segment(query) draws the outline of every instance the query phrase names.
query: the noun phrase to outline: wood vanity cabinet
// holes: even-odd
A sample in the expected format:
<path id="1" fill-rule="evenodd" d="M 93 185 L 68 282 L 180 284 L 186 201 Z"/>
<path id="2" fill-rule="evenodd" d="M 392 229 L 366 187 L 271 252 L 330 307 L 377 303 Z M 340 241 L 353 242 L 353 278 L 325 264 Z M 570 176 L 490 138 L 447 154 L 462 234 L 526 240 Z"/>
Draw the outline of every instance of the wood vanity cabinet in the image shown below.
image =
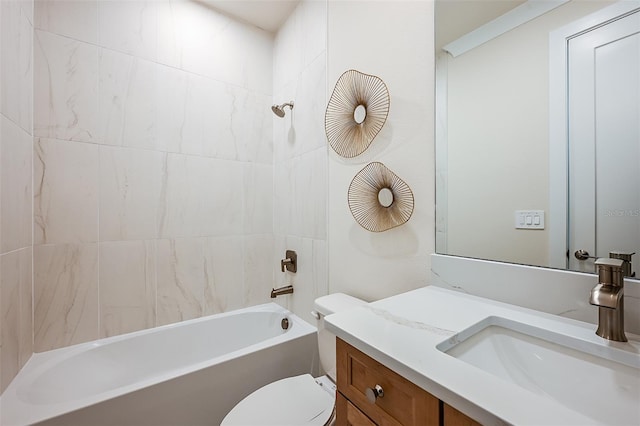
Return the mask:
<path id="1" fill-rule="evenodd" d="M 435 397 L 342 340 L 338 338 L 336 342 L 337 356 L 337 375 L 336 426 L 367 426 L 371 425 L 388 426 L 443 426 L 479 426 L 480 424 L 439 400 Z M 374 390 L 377 384 L 382 390 L 382 394 L 377 396 Z"/>
<path id="2" fill-rule="evenodd" d="M 469 417 L 452 407 L 445 403 L 441 403 L 443 404 L 443 417 L 445 426 L 481 426 L 481 424 Z"/>

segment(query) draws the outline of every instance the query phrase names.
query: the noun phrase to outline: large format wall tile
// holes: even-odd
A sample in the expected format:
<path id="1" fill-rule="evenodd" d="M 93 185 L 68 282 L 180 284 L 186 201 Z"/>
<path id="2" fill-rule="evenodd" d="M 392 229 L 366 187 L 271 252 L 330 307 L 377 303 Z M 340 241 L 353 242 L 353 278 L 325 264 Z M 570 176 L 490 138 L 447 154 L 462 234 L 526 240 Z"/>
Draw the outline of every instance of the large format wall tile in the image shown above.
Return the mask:
<path id="1" fill-rule="evenodd" d="M 157 29 L 157 4 L 162 2 L 150 0 L 110 0 L 98 2 L 98 44 L 104 47 L 153 61 L 157 60 Z"/>
<path id="2" fill-rule="evenodd" d="M 99 67 L 98 138 L 103 144 L 150 149 L 157 149 L 156 142 L 157 138 L 156 113 L 158 103 L 157 94 L 157 82 L 158 65 L 149 61 L 107 49 L 99 49 Z"/>
<path id="3" fill-rule="evenodd" d="M 168 154 L 168 178 L 165 208 L 161 223 L 161 236 L 169 238 L 226 235 L 241 235 L 243 226 L 242 208 L 243 188 L 243 163 L 176 154 Z"/>
<path id="4" fill-rule="evenodd" d="M 0 254 L 32 245 L 32 223 L 31 219 L 32 203 L 32 183 L 31 179 L 32 137 L 14 123 L 0 115 L 2 133 L 0 145 L 0 230 L 2 238 L 0 246 Z"/>
<path id="5" fill-rule="evenodd" d="M 159 70 L 159 80 L 163 83 L 158 85 L 158 97 L 160 101 L 158 105 L 158 146 L 162 149 L 172 152 L 206 156 L 212 156 L 218 147 L 221 154 L 214 157 L 233 159 L 237 158 L 235 146 L 230 138 L 226 137 L 226 129 L 218 124 L 227 116 L 221 117 L 220 113 L 221 105 L 228 105 L 229 101 L 225 97 L 224 84 L 207 78 L 173 68 L 161 66 Z"/>
<path id="6" fill-rule="evenodd" d="M 96 24 L 97 20 L 98 0 L 35 0 L 34 20 L 34 24 L 37 29 L 47 31 L 93 44 L 97 44 L 97 29 Z"/>
<path id="7" fill-rule="evenodd" d="M 82 243 L 98 241 L 99 148 L 99 146 L 91 144 L 47 139 L 36 139 L 34 162 L 34 239 L 36 244 L 57 243 Z"/>
<path id="8" fill-rule="evenodd" d="M 315 240 L 289 235 L 276 236 L 275 253 L 284 255 L 285 250 L 295 250 L 298 255 L 298 263 L 300 267 L 296 273 L 281 273 L 278 264 L 274 261 L 274 266 L 276 285 L 281 285 L 285 282 L 294 286 L 294 293 L 286 298 L 279 298 L 284 305 L 305 320 L 313 324 L 316 320 L 311 314 L 311 308 L 316 298 L 330 293 L 327 275 L 327 242 L 323 240 Z"/>
<path id="9" fill-rule="evenodd" d="M 161 209 L 163 205 L 163 193 L 166 183 L 166 154 L 160 152 L 116 147 L 100 146 L 100 224 L 100 241 L 111 241 L 145 239 L 157 238 L 158 234 L 159 219 L 162 215 Z"/>
<path id="10" fill-rule="evenodd" d="M 232 160 L 261 162 L 268 164 L 272 162 L 272 121 L 270 111 L 271 97 L 233 85 L 168 67 L 161 67 L 159 76 L 158 97 L 160 101 L 158 107 L 159 147 L 168 151 Z"/>
<path id="11" fill-rule="evenodd" d="M 128 242 L 108 242 L 100 244 L 100 337 L 107 337 L 148 328 L 155 326 L 156 312 L 156 250 L 154 241 L 132 241 Z"/>
<path id="12" fill-rule="evenodd" d="M 0 337 L 2 355 L 0 362 L 0 391 L 3 391 L 19 370 L 19 282 L 13 267 L 15 251 L 8 254 L 0 256 Z"/>
<path id="13" fill-rule="evenodd" d="M 187 239 L 163 240 L 157 240 L 157 325 L 161 325 L 201 317 L 203 312 L 206 272 L 206 263 L 204 255 L 204 238 L 185 238 Z"/>
<path id="14" fill-rule="evenodd" d="M 287 157 L 304 154 L 327 146 L 327 140 L 324 125 L 324 118 L 326 106 L 326 55 L 322 54 L 314 61 L 300 74 L 295 95 L 296 102 L 295 113 L 295 131 L 296 137 L 294 143 L 287 144 L 289 150 Z"/>
<path id="15" fill-rule="evenodd" d="M 233 20 L 192 0 L 113 0 L 107 1 L 37 0 L 35 21 L 35 157 L 35 241 L 42 246 L 36 247 L 36 329 L 38 350 L 114 335 L 269 301 L 275 270 L 282 255 L 273 253 L 274 202 L 291 206 L 279 221 L 289 234 L 325 238 L 326 168 L 318 164 L 324 144 L 321 120 L 309 117 L 323 112 L 324 57 L 315 62 L 324 49 L 325 6 L 309 5 L 296 11 L 295 35 L 298 63 L 291 73 L 291 83 L 284 99 L 272 99 L 273 35 Z M 281 196 L 274 201 L 274 123 L 282 124 L 286 154 L 281 165 L 292 168 L 277 179 Z M 298 108 L 283 119 L 274 118 L 269 106 L 294 99 Z M 314 283 L 299 294 L 306 301 L 320 288 Z M 317 248 L 301 248 L 307 269 L 310 255 L 315 259 Z M 91 303 L 93 316 L 77 325 Z M 59 322 L 59 314 L 69 310 L 71 322 Z M 71 296 L 62 301 L 58 295 L 66 288 Z M 319 33 L 305 35 L 305 24 Z M 93 302 L 77 300 L 84 292 Z M 317 272 L 315 264 L 301 278 Z M 78 325 L 78 333 L 71 335 L 68 329 Z M 307 310 L 301 302 L 295 309 Z"/>
<path id="16" fill-rule="evenodd" d="M 258 304 L 266 303 L 270 301 L 270 292 L 273 287 L 278 287 L 289 283 L 281 281 L 279 276 L 274 279 L 273 270 L 273 266 L 275 259 L 267 254 L 273 253 L 274 241 L 273 235 L 269 234 L 267 235 L 255 235 L 245 237 L 244 246 L 245 275 L 244 290 L 244 302 L 246 306 L 250 306 Z"/>
<path id="17" fill-rule="evenodd" d="M 43 31 L 35 30 L 34 75 L 34 134 L 41 137 L 88 142 L 96 142 L 97 116 L 98 47 Z"/>
<path id="18" fill-rule="evenodd" d="M 272 98 L 255 92 L 229 87 L 228 91 L 232 97 L 232 113 L 229 118 L 232 135 L 238 149 L 240 160 L 269 164 L 273 162 L 272 124 L 274 115 L 271 110 Z M 227 107 L 223 104 L 222 108 Z"/>
<path id="19" fill-rule="evenodd" d="M 0 83 L 2 96 L 0 96 L 0 111 L 27 132 L 31 134 L 33 110 L 32 106 L 33 84 L 33 30 L 30 20 L 30 16 L 25 13 L 25 6 L 28 2 L 13 0 L 2 0 L 0 4 L 2 10 L 0 24 L 1 40 Z"/>
<path id="20" fill-rule="evenodd" d="M 34 351 L 39 352 L 88 341 L 98 338 L 98 244 L 75 245 L 70 243 L 63 245 L 43 245 L 34 247 Z"/>
<path id="21" fill-rule="evenodd" d="M 244 235 L 260 233 L 272 233 L 273 229 L 273 177 L 274 169 L 272 165 L 261 164 L 257 163 L 248 163 L 244 168 Z"/>
<path id="22" fill-rule="evenodd" d="M 274 225 L 276 234 L 285 234 L 316 239 L 326 239 L 327 229 L 327 192 L 326 188 L 327 178 L 326 148 L 322 148 L 276 165 L 275 170 Z M 345 186 L 344 191 L 345 204 L 347 188 Z"/>
<path id="23" fill-rule="evenodd" d="M 244 299 L 244 278 L 245 274 L 244 237 L 213 237 L 205 239 L 204 249 L 206 264 L 206 278 L 204 314 L 208 315 L 238 309 L 245 306 Z"/>
<path id="24" fill-rule="evenodd" d="M 172 0 L 158 3 L 159 48 L 158 57 L 160 62 L 187 71 L 267 94 L 271 93 L 272 65 L 271 53 L 273 42 L 271 34 L 252 26 L 232 19 L 209 8 L 205 4 L 190 1 Z"/>
<path id="25" fill-rule="evenodd" d="M 0 338 L 2 355 L 0 359 L 0 394 L 9 383 L 27 361 L 33 352 L 32 323 L 32 299 L 31 295 L 32 283 L 32 249 L 30 247 L 5 254 L 0 256 Z"/>

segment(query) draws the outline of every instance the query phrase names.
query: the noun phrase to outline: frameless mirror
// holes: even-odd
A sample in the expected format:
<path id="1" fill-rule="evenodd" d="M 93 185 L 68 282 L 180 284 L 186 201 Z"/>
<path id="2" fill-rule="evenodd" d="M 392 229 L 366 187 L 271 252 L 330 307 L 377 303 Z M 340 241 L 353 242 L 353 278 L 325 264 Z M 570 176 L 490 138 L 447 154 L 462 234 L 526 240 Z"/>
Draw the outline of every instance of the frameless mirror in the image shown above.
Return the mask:
<path id="1" fill-rule="evenodd" d="M 394 199 L 392 191 L 388 188 L 382 188 L 378 193 L 378 201 L 380 205 L 386 208 L 386 207 L 390 207 L 393 203 Z"/>
<path id="2" fill-rule="evenodd" d="M 596 257 L 608 257 L 612 251 L 639 253 L 632 257 L 633 271 L 640 275 L 640 30 L 640 3 L 636 1 L 567 1 L 473 0 L 465 1 L 435 0 L 436 26 L 436 249 L 439 253 L 523 264 L 594 272 L 593 258 L 577 259 L 573 254 L 581 249 Z M 543 2 L 549 6 L 536 17 L 526 13 Z"/>
<path id="3" fill-rule="evenodd" d="M 357 124 L 361 124 L 365 121 L 367 113 L 366 108 L 364 105 L 360 104 L 354 110 L 353 117 L 354 115 L 354 120 Z"/>

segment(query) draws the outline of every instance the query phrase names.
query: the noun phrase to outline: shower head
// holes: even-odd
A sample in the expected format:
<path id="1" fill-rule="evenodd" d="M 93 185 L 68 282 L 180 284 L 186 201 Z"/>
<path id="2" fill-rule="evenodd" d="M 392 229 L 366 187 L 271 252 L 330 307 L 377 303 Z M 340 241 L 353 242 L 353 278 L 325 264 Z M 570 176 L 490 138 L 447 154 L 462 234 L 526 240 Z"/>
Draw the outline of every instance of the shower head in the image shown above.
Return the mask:
<path id="1" fill-rule="evenodd" d="M 284 108 L 288 106 L 292 109 L 294 105 L 293 101 L 288 102 L 290 103 L 285 103 L 281 105 L 273 105 L 271 108 L 274 113 L 275 114 L 279 117 L 282 118 L 285 116 L 285 112 Z"/>

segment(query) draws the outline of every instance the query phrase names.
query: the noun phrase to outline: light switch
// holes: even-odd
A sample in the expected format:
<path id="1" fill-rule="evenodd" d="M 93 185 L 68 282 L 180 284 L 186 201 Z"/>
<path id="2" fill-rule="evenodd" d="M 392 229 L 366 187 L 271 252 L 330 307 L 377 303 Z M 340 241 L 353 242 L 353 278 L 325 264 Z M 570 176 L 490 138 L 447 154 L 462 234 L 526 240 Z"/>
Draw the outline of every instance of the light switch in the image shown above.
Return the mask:
<path id="1" fill-rule="evenodd" d="M 515 213 L 515 229 L 533 229 L 535 230 L 544 229 L 544 210 L 516 210 Z"/>

